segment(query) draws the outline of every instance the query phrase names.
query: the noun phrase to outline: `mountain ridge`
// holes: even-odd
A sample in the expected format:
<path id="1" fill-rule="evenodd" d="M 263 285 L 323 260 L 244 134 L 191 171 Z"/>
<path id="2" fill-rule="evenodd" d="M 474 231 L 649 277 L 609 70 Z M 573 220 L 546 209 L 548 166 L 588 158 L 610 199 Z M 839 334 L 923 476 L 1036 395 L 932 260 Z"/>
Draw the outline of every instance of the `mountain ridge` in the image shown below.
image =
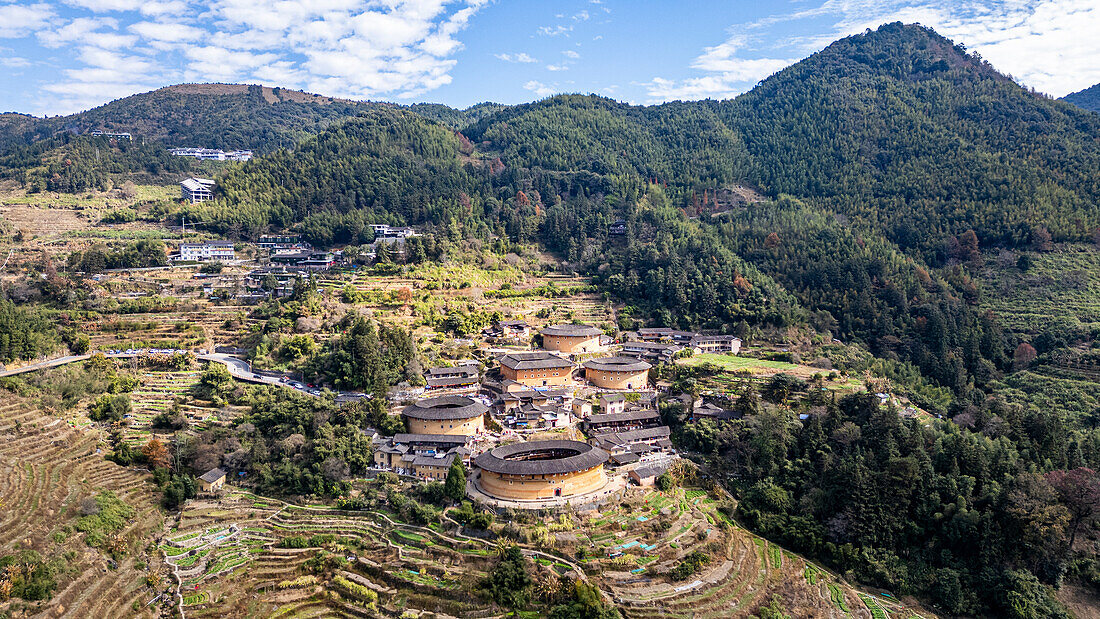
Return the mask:
<path id="1" fill-rule="evenodd" d="M 1086 110 L 1100 113 L 1100 83 L 1062 97 L 1060 100 L 1067 102 Z"/>

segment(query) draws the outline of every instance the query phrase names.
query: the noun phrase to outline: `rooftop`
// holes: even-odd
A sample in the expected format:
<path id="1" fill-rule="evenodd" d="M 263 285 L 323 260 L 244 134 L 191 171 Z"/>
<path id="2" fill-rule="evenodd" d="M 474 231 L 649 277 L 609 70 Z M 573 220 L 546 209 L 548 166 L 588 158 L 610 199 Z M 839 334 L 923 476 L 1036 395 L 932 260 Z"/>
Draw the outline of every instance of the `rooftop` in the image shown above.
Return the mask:
<path id="1" fill-rule="evenodd" d="M 439 397 L 422 399 L 404 408 L 402 414 L 407 417 L 426 420 L 443 420 L 472 419 L 483 415 L 488 411 L 488 407 L 481 403 L 470 398 L 462 396 L 443 396 Z"/>
<path id="2" fill-rule="evenodd" d="M 209 189 L 214 186 L 215 182 L 209 179 L 197 178 L 193 177 L 184 180 L 179 184 L 191 191 L 196 191 L 205 189 Z"/>
<path id="3" fill-rule="evenodd" d="M 522 475 L 541 475 L 570 473 L 586 470 L 606 463 L 609 457 L 606 451 L 582 442 L 565 440 L 549 440 L 517 443 L 498 447 L 477 457 L 474 463 L 483 470 L 501 474 Z"/>
<path id="4" fill-rule="evenodd" d="M 618 423 L 634 421 L 655 420 L 659 418 L 658 412 L 651 409 L 644 409 L 642 410 L 636 410 L 619 413 L 608 413 L 592 415 L 587 419 L 587 423 L 591 425 L 613 423 Z"/>
<path id="5" fill-rule="evenodd" d="M 219 468 L 215 468 L 208 471 L 202 475 L 199 479 L 208 483 L 213 483 L 226 476 L 226 472 Z"/>
<path id="6" fill-rule="evenodd" d="M 394 444 L 410 444 L 429 443 L 459 445 L 464 445 L 469 441 L 469 437 L 462 435 L 421 434 L 400 433 L 394 435 L 393 440 Z"/>
<path id="7" fill-rule="evenodd" d="M 602 335 L 602 331 L 596 327 L 588 325 L 565 324 L 553 325 L 545 327 L 541 332 L 544 336 L 569 337 L 594 337 Z"/>
<path id="8" fill-rule="evenodd" d="M 583 364 L 586 369 L 605 371 L 634 372 L 648 371 L 652 366 L 647 362 L 631 357 L 614 356 L 610 357 L 588 360 Z"/>
<path id="9" fill-rule="evenodd" d="M 546 351 L 537 351 L 533 352 L 511 353 L 501 357 L 500 362 L 502 366 L 515 370 L 539 369 L 554 368 L 572 368 L 573 364 L 565 359 Z"/>

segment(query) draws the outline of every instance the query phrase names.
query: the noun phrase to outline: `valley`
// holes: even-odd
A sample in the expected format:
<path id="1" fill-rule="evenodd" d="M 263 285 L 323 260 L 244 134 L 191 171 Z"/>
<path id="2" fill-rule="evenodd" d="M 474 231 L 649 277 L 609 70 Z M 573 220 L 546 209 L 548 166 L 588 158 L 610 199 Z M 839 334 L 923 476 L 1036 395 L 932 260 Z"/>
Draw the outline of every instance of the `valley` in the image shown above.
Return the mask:
<path id="1" fill-rule="evenodd" d="M 1023 86 L 978 55 L 922 25 L 890 23 L 840 39 L 735 97 L 634 105 L 595 95 L 562 94 L 515 105 L 388 104 L 246 84 L 179 84 L 65 116 L 0 118 L 0 617 L 339 617 L 579 619 L 733 617 L 761 618 L 1090 617 L 1100 593 L 1100 117 L 1088 108 L 1089 90 L 1058 100 Z"/>

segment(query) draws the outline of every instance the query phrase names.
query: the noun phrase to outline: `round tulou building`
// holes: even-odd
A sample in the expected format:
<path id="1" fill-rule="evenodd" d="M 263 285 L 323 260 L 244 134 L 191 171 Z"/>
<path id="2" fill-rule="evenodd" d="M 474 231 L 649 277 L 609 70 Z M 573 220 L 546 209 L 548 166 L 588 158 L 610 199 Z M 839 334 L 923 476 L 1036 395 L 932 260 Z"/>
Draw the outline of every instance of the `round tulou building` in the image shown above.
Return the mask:
<path id="1" fill-rule="evenodd" d="M 605 389 L 627 390 L 644 389 L 648 387 L 648 372 L 651 367 L 650 363 L 631 357 L 616 356 L 589 360 L 584 363 L 585 373 L 585 378 L 597 387 Z"/>
<path id="2" fill-rule="evenodd" d="M 607 482 L 603 467 L 609 458 L 607 452 L 583 442 L 567 440 L 549 440 L 518 443 L 498 447 L 475 458 L 474 463 L 480 471 L 475 485 L 481 492 L 495 499 L 518 501 L 564 498 L 587 494 L 604 488 Z"/>
<path id="3" fill-rule="evenodd" d="M 485 405 L 468 397 L 460 396 L 442 396 L 419 400 L 403 409 L 402 414 L 407 420 L 409 432 L 413 434 L 473 435 L 484 431 L 484 416 L 488 409 Z"/>
<path id="4" fill-rule="evenodd" d="M 602 349 L 600 345 L 601 330 L 590 325 L 560 324 L 546 327 L 540 332 L 543 339 L 543 349 L 570 354 L 598 352 Z"/>

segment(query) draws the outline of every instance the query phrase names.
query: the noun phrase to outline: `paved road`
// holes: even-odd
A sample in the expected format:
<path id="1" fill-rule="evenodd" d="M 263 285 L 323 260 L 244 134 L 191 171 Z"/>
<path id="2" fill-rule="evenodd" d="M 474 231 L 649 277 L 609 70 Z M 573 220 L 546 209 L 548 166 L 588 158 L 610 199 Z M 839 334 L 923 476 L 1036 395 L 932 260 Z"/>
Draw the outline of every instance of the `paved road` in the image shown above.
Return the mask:
<path id="1" fill-rule="evenodd" d="M 220 363 L 226 367 L 231 375 L 236 379 L 252 383 L 282 386 L 295 389 L 303 393 L 316 396 L 320 395 L 319 391 L 309 389 L 285 376 L 265 376 L 253 372 L 249 363 L 236 357 L 221 353 L 197 354 L 197 360 Z M 0 370 L 0 378 L 61 366 L 71 363 L 85 361 L 92 357 L 90 353 L 82 355 L 70 355 L 36 362 L 16 368 Z M 341 402 L 352 401 L 366 397 L 363 393 L 352 392 L 336 392 L 337 400 Z M 133 358 L 145 353 L 145 351 L 104 353 L 107 358 Z"/>
<path id="2" fill-rule="evenodd" d="M 6 377 L 33 371 L 55 367 L 78 361 L 83 361 L 88 359 L 91 355 L 71 355 L 37 362 L 16 368 L 0 370 L 0 377 Z"/>

